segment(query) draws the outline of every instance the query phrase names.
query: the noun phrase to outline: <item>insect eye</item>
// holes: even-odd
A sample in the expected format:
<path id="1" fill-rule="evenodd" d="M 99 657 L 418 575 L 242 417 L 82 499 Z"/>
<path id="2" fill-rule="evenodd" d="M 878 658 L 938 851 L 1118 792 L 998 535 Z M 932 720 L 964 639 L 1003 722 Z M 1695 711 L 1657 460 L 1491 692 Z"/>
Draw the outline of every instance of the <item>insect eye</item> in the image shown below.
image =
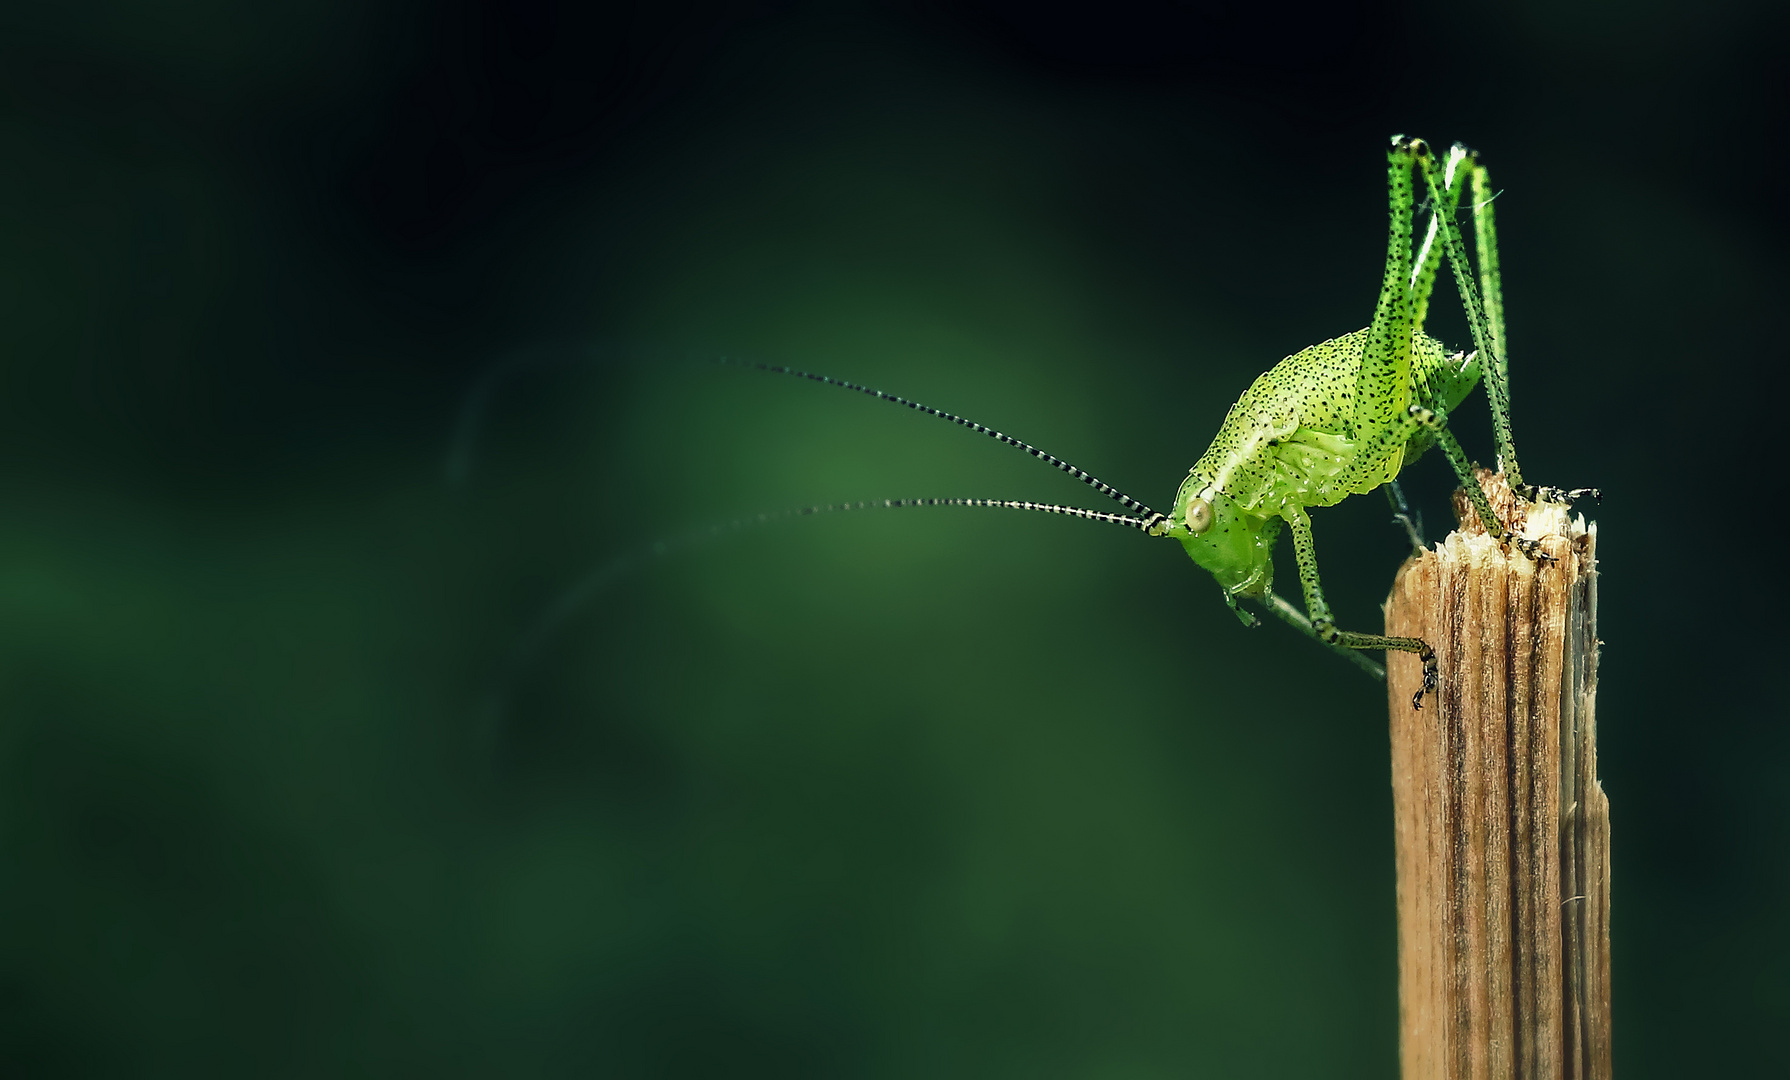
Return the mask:
<path id="1" fill-rule="evenodd" d="M 1210 505 L 1205 499 L 1196 497 L 1189 500 L 1187 505 L 1185 519 L 1187 527 L 1193 534 L 1198 535 L 1210 528 L 1213 519 Z"/>

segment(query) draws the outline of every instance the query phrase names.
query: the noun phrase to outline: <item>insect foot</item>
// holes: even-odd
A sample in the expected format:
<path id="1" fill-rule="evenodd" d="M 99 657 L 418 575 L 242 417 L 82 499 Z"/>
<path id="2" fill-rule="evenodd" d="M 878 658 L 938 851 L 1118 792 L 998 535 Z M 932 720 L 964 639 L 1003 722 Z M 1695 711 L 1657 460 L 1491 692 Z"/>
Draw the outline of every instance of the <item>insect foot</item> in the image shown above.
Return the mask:
<path id="1" fill-rule="evenodd" d="M 1526 494 L 1530 501 L 1569 504 L 1588 497 L 1594 502 L 1601 504 L 1601 490 L 1597 488 L 1584 488 L 1566 489 L 1544 486 L 1530 486 Z"/>
<path id="2" fill-rule="evenodd" d="M 1422 649 L 1418 654 L 1423 666 L 1422 684 L 1419 690 L 1415 692 L 1412 698 L 1412 706 L 1414 710 L 1421 710 L 1423 697 L 1437 690 L 1439 683 L 1439 665 L 1435 651 L 1425 642 Z"/>
<path id="3" fill-rule="evenodd" d="M 1556 558 L 1542 550 L 1542 542 L 1538 539 L 1527 538 L 1511 533 L 1502 538 L 1515 546 L 1525 555 L 1533 561 L 1553 563 Z"/>
<path id="4" fill-rule="evenodd" d="M 1238 618 L 1246 628 L 1254 629 L 1261 625 L 1261 620 L 1255 614 L 1240 607 L 1232 594 L 1227 591 L 1223 593 L 1224 601 L 1229 608 Z"/>

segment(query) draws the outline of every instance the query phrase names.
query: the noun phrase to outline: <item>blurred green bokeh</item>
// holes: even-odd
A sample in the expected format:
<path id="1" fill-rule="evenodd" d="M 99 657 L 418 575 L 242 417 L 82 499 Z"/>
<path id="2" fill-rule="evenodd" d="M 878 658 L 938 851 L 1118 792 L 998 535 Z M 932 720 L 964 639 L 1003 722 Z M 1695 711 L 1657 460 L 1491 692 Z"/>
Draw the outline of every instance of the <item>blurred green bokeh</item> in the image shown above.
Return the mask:
<path id="1" fill-rule="evenodd" d="M 828 372 L 908 395 L 1018 434 L 1161 506 L 1249 380 L 1284 354 L 1366 323 L 1384 237 L 1382 141 L 1396 130 L 1481 147 L 1501 195 L 1518 439 L 1537 479 L 1603 487 L 1604 781 L 1613 803 L 1616 1057 L 1625 1077 L 1783 1074 L 1790 1012 L 1790 769 L 1775 583 L 1751 572 L 1776 495 L 1787 203 L 1768 191 L 1785 114 L 1774 9 L 1518 8 L 1504 15 L 1121 6 L 1086 22 L 990 1 L 972 5 L 652 7 L 611 15 L 545 7 L 286 4 L 52 8 L 0 17 L 0 442 L 0 1060 L 9 1075 L 340 1075 L 1386 1077 L 1397 1071 L 1392 853 L 1383 689 L 1277 626 L 1245 634 L 1177 545 L 1039 515 L 936 509 L 835 515 L 733 534 L 582 592 L 577 583 L 652 540 L 758 511 L 864 498 L 957 495 L 1095 503 L 1073 481 L 956 428 L 837 390 L 708 363 L 722 354 Z M 1403 543 L 1374 497 L 1317 516 L 1325 579 L 1345 624 L 1372 627 Z M 1426 459 L 1411 483 L 1439 534 L 1450 478 Z M 1472 452 L 1490 452 L 1481 397 L 1455 422 Z M 1439 303 L 1442 336 L 1465 343 L 1458 311 Z"/>

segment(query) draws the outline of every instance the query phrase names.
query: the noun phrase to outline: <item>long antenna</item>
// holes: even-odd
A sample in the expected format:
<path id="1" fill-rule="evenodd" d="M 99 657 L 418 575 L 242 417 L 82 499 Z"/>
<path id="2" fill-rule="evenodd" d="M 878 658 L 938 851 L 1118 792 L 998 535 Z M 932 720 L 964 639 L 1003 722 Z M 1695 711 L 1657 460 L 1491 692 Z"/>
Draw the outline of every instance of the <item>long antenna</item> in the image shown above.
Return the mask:
<path id="1" fill-rule="evenodd" d="M 1142 517 L 1142 523 L 1134 527 L 1146 530 L 1168 520 L 1165 516 L 1076 466 L 1020 440 L 981 424 L 903 397 L 837 378 L 782 366 L 722 357 L 720 363 L 794 376 L 861 393 L 960 425 L 1021 450 L 1084 483 Z M 1013 504 L 1013 508 L 1044 508 L 1035 504 Z M 1010 504 L 997 502 L 977 503 L 966 504 L 1006 506 Z M 1057 508 L 1045 512 L 1066 512 L 1071 508 Z"/>
<path id="2" fill-rule="evenodd" d="M 723 531 L 730 528 L 736 529 L 746 525 L 764 523 L 781 518 L 861 509 L 949 506 L 1022 510 L 1057 514 L 1081 519 L 1121 525 L 1142 531 L 1150 527 L 1148 519 L 1085 509 L 1078 507 L 1021 500 L 1005 500 L 970 498 L 923 498 L 870 500 L 805 507 L 787 511 L 764 513 L 745 519 L 738 519 L 727 526 L 714 527 L 711 531 Z"/>
<path id="3" fill-rule="evenodd" d="M 614 582 L 641 568 L 651 559 L 662 557 L 754 527 L 797 517 L 856 510 L 949 506 L 1035 511 L 1112 524 L 1147 532 L 1151 523 L 1149 519 L 1056 504 L 1027 501 L 947 497 L 867 500 L 764 512 L 694 529 L 660 540 L 613 559 L 589 571 L 555 597 L 514 646 L 509 667 L 513 671 L 522 665 L 578 611 Z"/>

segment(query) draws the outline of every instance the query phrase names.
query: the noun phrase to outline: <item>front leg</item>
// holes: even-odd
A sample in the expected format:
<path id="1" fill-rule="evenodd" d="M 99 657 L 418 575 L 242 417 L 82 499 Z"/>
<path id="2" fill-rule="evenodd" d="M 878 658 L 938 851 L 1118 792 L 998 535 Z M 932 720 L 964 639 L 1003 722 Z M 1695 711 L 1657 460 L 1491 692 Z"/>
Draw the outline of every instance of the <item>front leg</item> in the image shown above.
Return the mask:
<path id="1" fill-rule="evenodd" d="M 1315 549 L 1309 516 L 1303 508 L 1295 506 L 1283 510 L 1283 516 L 1292 529 L 1296 557 L 1306 606 L 1312 629 L 1324 643 L 1341 648 L 1365 650 L 1395 650 L 1416 653 L 1422 661 L 1424 674 L 1422 687 L 1413 697 L 1413 708 L 1420 709 L 1423 695 L 1436 689 L 1438 681 L 1438 662 L 1433 649 L 1421 639 L 1346 631 L 1338 629 L 1323 594 L 1316 562 Z"/>

